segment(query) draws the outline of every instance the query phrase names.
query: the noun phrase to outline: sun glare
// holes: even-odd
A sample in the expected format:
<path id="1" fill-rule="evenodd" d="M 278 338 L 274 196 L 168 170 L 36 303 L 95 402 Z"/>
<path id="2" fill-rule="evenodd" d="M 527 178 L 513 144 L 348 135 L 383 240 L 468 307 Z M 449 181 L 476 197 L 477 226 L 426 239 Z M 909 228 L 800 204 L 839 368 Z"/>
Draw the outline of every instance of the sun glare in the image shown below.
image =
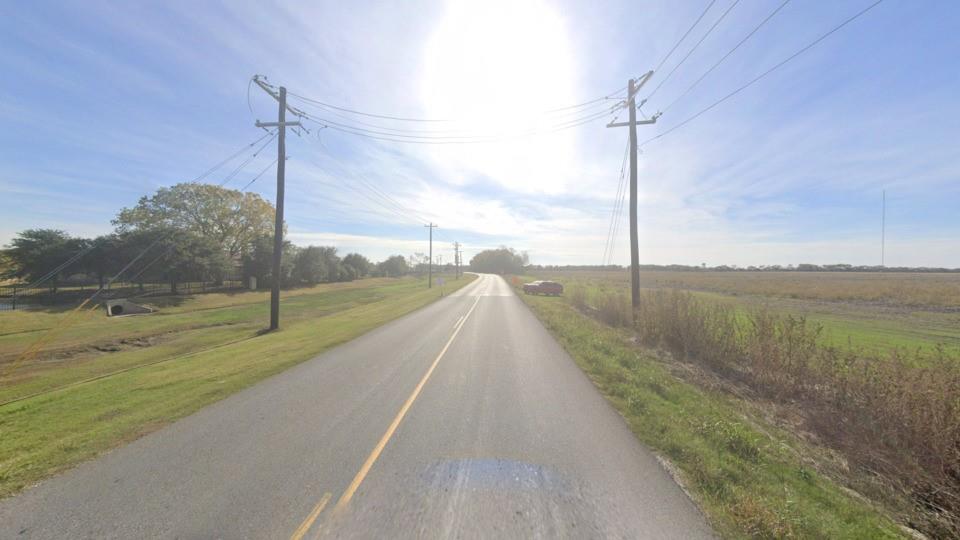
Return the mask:
<path id="1" fill-rule="evenodd" d="M 573 136 L 569 131 L 518 143 L 514 135 L 535 130 L 548 130 L 572 116 L 544 116 L 543 111 L 575 102 L 574 61 L 563 17 L 551 6 L 540 1 L 516 2 L 501 0 L 474 2 L 454 0 L 450 2 L 426 44 L 421 75 L 421 99 L 429 117 L 463 120 L 450 125 L 440 123 L 435 129 L 464 129 L 471 132 L 506 136 L 506 140 L 493 144 L 445 147 L 431 152 L 439 161 L 460 171 L 479 173 L 517 189 L 529 191 L 556 191 L 562 188 L 562 172 L 570 166 Z"/>

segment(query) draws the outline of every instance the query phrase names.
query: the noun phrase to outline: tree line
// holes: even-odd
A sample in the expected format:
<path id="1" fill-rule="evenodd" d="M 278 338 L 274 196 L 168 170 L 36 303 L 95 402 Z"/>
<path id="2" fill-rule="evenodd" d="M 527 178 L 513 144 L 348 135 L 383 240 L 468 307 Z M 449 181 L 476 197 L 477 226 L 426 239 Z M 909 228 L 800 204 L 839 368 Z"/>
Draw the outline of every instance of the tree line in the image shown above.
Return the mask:
<path id="1" fill-rule="evenodd" d="M 0 278 L 30 284 L 48 276 L 43 284 L 54 292 L 66 279 L 96 282 L 101 288 L 113 278 L 132 283 L 169 283 L 171 292 L 176 293 L 178 284 L 193 281 L 221 283 L 228 280 L 256 278 L 258 288 L 269 287 L 275 278 L 272 273 L 274 206 L 258 195 L 206 184 L 184 183 L 159 189 L 154 195 L 142 197 L 132 208 L 123 208 L 112 222 L 115 228 L 112 233 L 92 238 L 75 237 L 60 229 L 30 229 L 21 231 L 0 254 Z M 347 281 L 368 276 L 401 276 L 409 271 L 404 256 L 394 255 L 375 265 L 361 254 L 351 253 L 341 257 L 333 246 L 298 247 L 286 241 L 283 246 L 280 282 L 285 287 L 335 281 Z"/>
<path id="2" fill-rule="evenodd" d="M 960 272 L 960 268 L 926 267 L 914 267 L 840 264 L 826 264 L 822 265 L 802 263 L 797 265 L 772 265 L 746 266 L 730 265 L 708 266 L 704 264 L 699 266 L 674 264 L 666 265 L 641 264 L 638 269 L 646 271 L 670 271 L 687 272 L 702 271 L 725 272 L 883 272 L 891 273 L 904 272 L 937 273 L 953 273 Z M 629 266 L 615 265 L 532 265 L 529 269 L 540 270 L 585 270 L 624 271 L 629 270 Z"/>

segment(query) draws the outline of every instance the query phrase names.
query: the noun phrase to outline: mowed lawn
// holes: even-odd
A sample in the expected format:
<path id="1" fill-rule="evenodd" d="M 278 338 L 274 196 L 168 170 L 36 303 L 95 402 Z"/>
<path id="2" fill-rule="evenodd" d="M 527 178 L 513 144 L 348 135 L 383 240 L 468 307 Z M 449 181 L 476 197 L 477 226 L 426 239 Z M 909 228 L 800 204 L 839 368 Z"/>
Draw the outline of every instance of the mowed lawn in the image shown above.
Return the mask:
<path id="1" fill-rule="evenodd" d="M 217 400 L 440 298 L 439 288 L 427 289 L 425 280 L 377 278 L 285 291 L 281 302 L 281 331 L 262 333 L 268 322 L 268 292 L 249 292 L 203 295 L 152 300 L 160 311 L 149 315 L 107 319 L 102 310 L 77 314 L 70 324 L 64 324 L 67 312 L 0 312 L 0 467 L 0 496 L 7 496 L 39 480 L 126 441 L 132 440 Z M 43 335 L 53 339 L 35 357 L 21 358 L 21 353 Z M 445 293 L 453 292 L 475 278 L 467 274 L 458 280 L 446 275 Z"/>

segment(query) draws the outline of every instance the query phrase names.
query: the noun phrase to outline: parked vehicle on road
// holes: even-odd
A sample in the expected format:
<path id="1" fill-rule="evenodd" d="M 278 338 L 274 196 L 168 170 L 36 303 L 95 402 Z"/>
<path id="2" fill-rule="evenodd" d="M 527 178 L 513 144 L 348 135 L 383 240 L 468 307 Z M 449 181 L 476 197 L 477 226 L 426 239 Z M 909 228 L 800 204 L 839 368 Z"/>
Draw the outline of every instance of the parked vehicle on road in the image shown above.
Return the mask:
<path id="1" fill-rule="evenodd" d="M 558 296 L 563 293 L 563 287 L 561 283 L 550 281 L 534 281 L 523 285 L 523 291 L 527 294 L 540 294 Z"/>

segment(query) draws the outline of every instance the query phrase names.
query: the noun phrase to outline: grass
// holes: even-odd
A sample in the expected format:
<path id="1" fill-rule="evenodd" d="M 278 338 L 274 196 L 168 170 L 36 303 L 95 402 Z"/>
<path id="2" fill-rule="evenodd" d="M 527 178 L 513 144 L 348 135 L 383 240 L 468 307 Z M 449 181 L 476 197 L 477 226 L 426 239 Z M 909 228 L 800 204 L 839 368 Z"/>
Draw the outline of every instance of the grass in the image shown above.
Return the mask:
<path id="1" fill-rule="evenodd" d="M 568 273 L 561 277 L 568 287 L 567 308 L 624 333 L 646 351 L 658 351 L 683 378 L 701 387 L 722 390 L 742 407 L 761 410 L 765 426 L 776 425 L 810 443 L 811 453 L 820 470 L 877 500 L 902 521 L 934 537 L 954 537 L 960 533 L 960 368 L 955 347 L 935 345 L 933 340 L 916 345 L 927 336 L 914 332 L 909 318 L 940 317 L 959 306 L 944 305 L 927 311 L 916 308 L 897 313 L 899 320 L 877 315 L 876 306 L 840 299 L 816 301 L 835 318 L 832 327 L 806 315 L 796 300 L 663 288 L 643 290 L 636 324 L 632 319 L 628 286 L 621 274 L 607 279 L 594 273 Z M 816 287 L 829 291 L 831 275 L 820 275 Z M 736 280 L 726 283 L 733 290 Z"/>
<path id="2" fill-rule="evenodd" d="M 741 405 L 722 393 L 706 390 L 674 376 L 665 364 L 630 343 L 631 333 L 601 323 L 577 310 L 567 298 L 523 297 L 585 372 L 624 417 L 638 438 L 674 463 L 686 485 L 723 538 L 896 538 L 905 536 L 898 526 L 872 505 L 845 490 L 804 460 L 804 446 L 788 433 L 768 425 L 746 413 Z"/>
<path id="3" fill-rule="evenodd" d="M 55 388 L 61 389 L 0 406 L 0 497 L 8 496 L 33 483 L 127 441 L 133 440 L 174 420 L 438 299 L 437 289 L 427 290 L 422 279 L 365 279 L 347 284 L 332 284 L 285 292 L 281 306 L 281 331 L 263 334 L 259 331 L 266 326 L 267 308 L 265 293 L 249 293 L 204 295 L 175 302 L 155 315 L 111 319 L 94 315 L 64 334 L 64 342 L 29 366 L 22 366 L 2 381 L 0 402 Z M 3 350 L 8 360 L 14 356 L 9 347 L 12 342 L 22 347 L 29 341 L 21 337 L 58 323 L 57 313 L 3 314 Z M 447 279 L 446 292 L 451 292 L 472 280 L 472 275 L 457 280 Z M 76 382 L 130 368 L 136 368 L 83 384 Z M 139 346 L 124 345 L 123 340 L 141 340 Z M 118 350 L 110 352 L 106 344 L 114 344 Z"/>
<path id="4" fill-rule="evenodd" d="M 955 308 L 960 305 L 960 273 L 798 272 L 762 272 L 740 271 L 735 272 L 701 271 L 692 272 L 644 271 L 640 281 L 645 287 L 712 291 L 726 294 L 758 296 L 772 298 L 798 299 L 892 306 L 918 307 L 922 309 L 941 308 Z M 616 272 L 584 272 L 581 274 L 626 281 L 629 277 L 626 271 Z"/>
<path id="5" fill-rule="evenodd" d="M 891 348 L 931 351 L 938 346 L 960 359 L 960 274 L 914 273 L 744 272 L 686 272 L 642 271 L 641 288 L 656 290 L 684 290 L 703 298 L 726 304 L 745 312 L 761 308 L 780 313 L 799 315 L 824 327 L 820 337 L 824 344 L 870 349 L 874 352 L 885 352 Z M 601 294 L 623 290 L 629 286 L 628 271 L 555 271 L 545 273 L 537 278 L 579 283 Z"/>

